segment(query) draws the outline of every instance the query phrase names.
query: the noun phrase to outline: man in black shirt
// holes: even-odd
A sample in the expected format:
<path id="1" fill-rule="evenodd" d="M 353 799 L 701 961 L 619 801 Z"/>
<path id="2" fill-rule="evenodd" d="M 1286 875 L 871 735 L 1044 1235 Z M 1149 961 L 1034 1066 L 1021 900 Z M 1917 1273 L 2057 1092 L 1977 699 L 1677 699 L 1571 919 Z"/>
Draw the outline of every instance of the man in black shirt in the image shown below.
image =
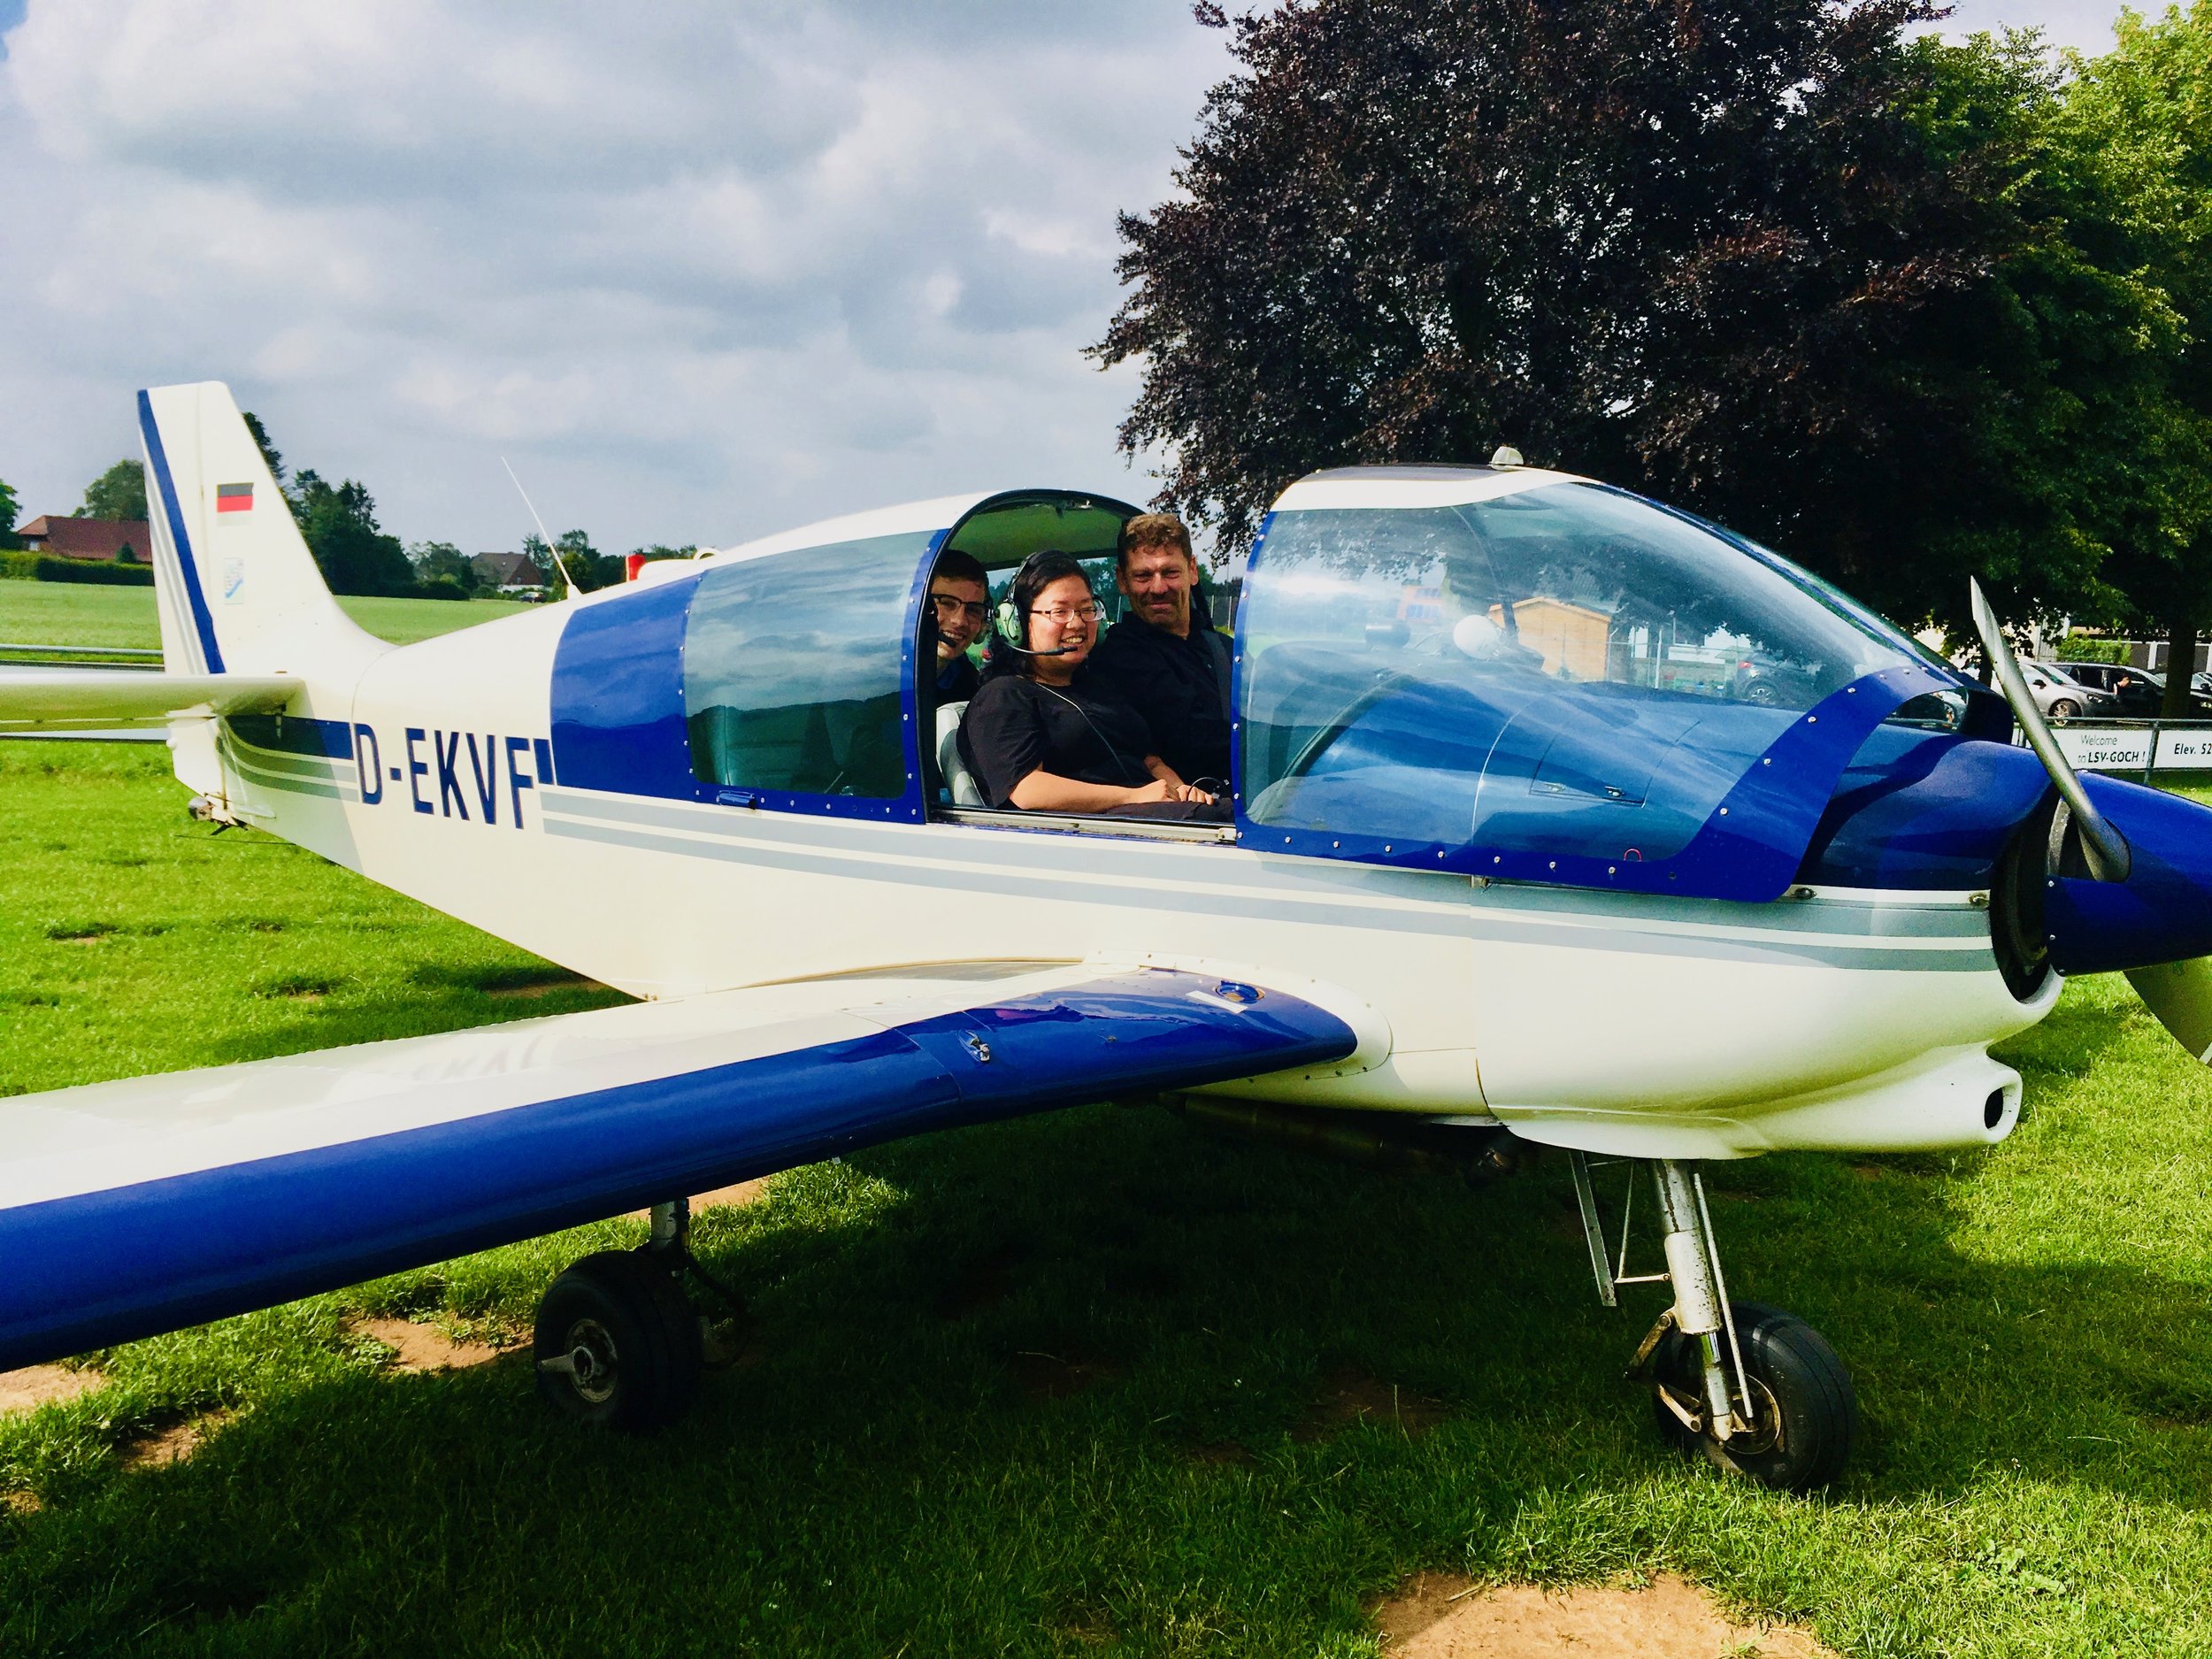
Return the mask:
<path id="1" fill-rule="evenodd" d="M 1131 608 L 1098 643 L 1089 670 L 1099 685 L 1137 710 L 1156 737 L 1161 758 L 1182 779 L 1226 780 L 1230 774 L 1230 693 L 1232 647 L 1197 603 L 1198 572 L 1187 529 L 1171 514 L 1143 514 L 1126 521 L 1118 542 L 1117 583 Z"/>

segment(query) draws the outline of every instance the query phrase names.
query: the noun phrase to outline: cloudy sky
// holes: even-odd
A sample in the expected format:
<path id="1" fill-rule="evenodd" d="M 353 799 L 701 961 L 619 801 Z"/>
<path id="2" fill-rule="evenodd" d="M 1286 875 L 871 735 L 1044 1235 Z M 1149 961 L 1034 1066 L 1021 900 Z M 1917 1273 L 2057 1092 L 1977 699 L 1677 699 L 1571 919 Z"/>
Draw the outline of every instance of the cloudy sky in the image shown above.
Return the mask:
<path id="1" fill-rule="evenodd" d="M 1220 35 L 1192 25 L 1186 0 L 964 0 L 924 6 L 884 0 L 660 0 L 650 7 L 342 0 L 0 0 L 0 469 L 30 515 L 73 508 L 91 475 L 135 448 L 132 393 L 142 385 L 219 377 L 265 420 L 289 461 L 369 483 L 388 530 L 477 549 L 514 546 L 529 526 L 499 459 L 510 458 L 556 531 L 580 525 L 605 549 L 658 541 L 722 544 L 835 512 L 968 488 L 1064 482 L 1144 498 L 1154 486 L 1113 449 L 1134 377 L 1100 374 L 1079 357 L 1116 305 L 1114 214 L 1159 201 L 1206 88 L 1228 68 Z M 2110 41 L 2104 0 L 1965 0 L 1950 29 L 2024 22 L 2091 50 Z"/>

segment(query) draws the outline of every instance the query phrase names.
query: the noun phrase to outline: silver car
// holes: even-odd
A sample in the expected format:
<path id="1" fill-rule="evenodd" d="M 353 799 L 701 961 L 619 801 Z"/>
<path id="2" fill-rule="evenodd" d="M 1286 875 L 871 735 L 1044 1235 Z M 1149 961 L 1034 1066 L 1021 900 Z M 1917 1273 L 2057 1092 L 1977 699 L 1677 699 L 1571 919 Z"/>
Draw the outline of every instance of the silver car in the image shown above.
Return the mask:
<path id="1" fill-rule="evenodd" d="M 2108 693 L 2081 684 L 2054 663 L 2029 660 L 2021 664 L 2028 687 L 2039 709 L 2047 718 L 2062 719 L 2085 717 L 2112 718 L 2122 712 L 2119 700 Z"/>

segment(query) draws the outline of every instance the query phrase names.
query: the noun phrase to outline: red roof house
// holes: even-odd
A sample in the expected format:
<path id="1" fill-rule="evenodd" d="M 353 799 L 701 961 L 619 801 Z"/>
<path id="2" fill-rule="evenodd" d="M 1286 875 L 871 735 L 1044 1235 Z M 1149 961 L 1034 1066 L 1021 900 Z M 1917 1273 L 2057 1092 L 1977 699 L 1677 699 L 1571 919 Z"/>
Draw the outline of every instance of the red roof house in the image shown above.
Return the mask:
<path id="1" fill-rule="evenodd" d="M 146 521 L 112 521 L 42 515 L 17 531 L 28 550 L 56 557 L 112 563 L 127 546 L 138 564 L 151 562 L 150 528 Z"/>

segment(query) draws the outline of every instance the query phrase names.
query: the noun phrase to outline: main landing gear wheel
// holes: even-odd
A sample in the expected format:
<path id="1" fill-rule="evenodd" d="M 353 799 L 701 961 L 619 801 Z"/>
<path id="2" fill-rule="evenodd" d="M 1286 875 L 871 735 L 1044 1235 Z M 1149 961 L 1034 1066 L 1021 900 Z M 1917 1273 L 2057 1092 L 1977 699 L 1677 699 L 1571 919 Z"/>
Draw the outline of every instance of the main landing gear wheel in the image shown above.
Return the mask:
<path id="1" fill-rule="evenodd" d="M 1780 1490 L 1803 1492 L 1827 1486 L 1840 1473 L 1856 1436 L 1858 1415 L 1849 1375 L 1832 1348 L 1811 1325 L 1789 1313 L 1758 1303 L 1738 1302 L 1730 1306 L 1751 1407 L 1748 1424 L 1723 1440 L 1715 1432 L 1703 1401 L 1704 1357 L 1701 1342 L 1678 1329 L 1667 1330 L 1651 1356 L 1649 1374 L 1655 1417 L 1663 1436 L 1683 1450 L 1700 1450 L 1715 1463 Z"/>
<path id="2" fill-rule="evenodd" d="M 650 1432 L 681 1416 L 696 1393 L 703 1361 L 699 1321 L 669 1266 L 651 1253 L 608 1251 L 584 1256 L 554 1280 L 540 1302 L 534 1343 L 539 1392 L 562 1415 L 593 1426 Z"/>

